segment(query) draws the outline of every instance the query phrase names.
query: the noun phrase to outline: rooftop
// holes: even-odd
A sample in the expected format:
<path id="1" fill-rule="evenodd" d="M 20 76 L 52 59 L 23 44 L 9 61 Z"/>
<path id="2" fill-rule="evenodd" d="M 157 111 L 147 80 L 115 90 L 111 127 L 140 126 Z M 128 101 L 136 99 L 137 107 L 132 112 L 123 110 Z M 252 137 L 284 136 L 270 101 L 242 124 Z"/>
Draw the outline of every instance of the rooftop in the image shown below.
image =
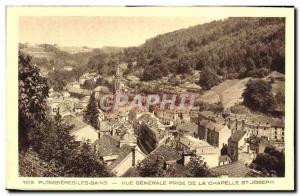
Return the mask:
<path id="1" fill-rule="evenodd" d="M 107 156 L 114 156 L 116 159 L 109 164 L 108 167 L 108 168 L 112 169 L 116 167 L 130 152 L 131 154 L 131 148 L 129 145 L 125 144 L 120 147 L 119 146 L 119 141 L 115 138 L 107 134 L 104 134 L 101 138 L 96 141 L 93 145 L 96 145 L 97 151 L 100 155 L 104 157 Z"/>
<path id="2" fill-rule="evenodd" d="M 186 122 L 179 124 L 177 127 L 178 130 L 183 130 L 184 132 L 188 132 L 194 134 L 192 133 L 197 133 L 198 131 L 198 125 L 194 123 L 189 122 Z"/>
<path id="3" fill-rule="evenodd" d="M 164 161 L 177 160 L 181 158 L 181 154 L 175 150 L 175 149 L 164 144 L 163 144 L 159 146 L 149 154 L 146 158 L 147 159 L 149 159 L 153 161 L 158 159 L 163 158 Z"/>
<path id="4" fill-rule="evenodd" d="M 204 140 L 200 140 L 191 136 L 185 136 L 180 138 L 180 143 L 181 143 L 186 146 L 191 150 L 196 150 L 196 153 L 199 154 L 213 154 L 218 153 L 218 149 L 215 147 L 211 145 L 205 141 Z"/>
<path id="5" fill-rule="evenodd" d="M 222 155 L 220 156 L 219 157 L 219 162 L 222 162 L 231 161 L 231 158 L 227 155 Z"/>
<path id="6" fill-rule="evenodd" d="M 215 130 L 217 132 L 221 131 L 226 125 L 220 124 L 221 123 L 216 123 L 210 120 L 206 119 L 202 119 L 200 122 L 200 125 L 210 130 Z"/>
<path id="7" fill-rule="evenodd" d="M 214 175 L 218 176 L 227 175 L 230 177 L 244 177 L 248 174 L 249 170 L 242 161 L 237 161 L 230 164 L 219 166 L 215 167 L 210 169 L 210 172 Z"/>
<path id="8" fill-rule="evenodd" d="M 97 92 L 108 93 L 106 94 L 110 93 L 110 91 L 108 87 L 106 86 L 98 86 L 96 87 L 95 87 L 93 91 L 96 92 Z"/>
<path id="9" fill-rule="evenodd" d="M 89 90 L 85 89 L 76 88 L 72 87 L 69 87 L 68 90 L 71 94 L 72 93 L 82 95 L 89 96 L 91 93 Z"/>
<path id="10" fill-rule="evenodd" d="M 246 133 L 246 132 L 241 130 L 237 130 L 234 132 L 235 133 L 231 135 L 229 139 L 230 140 L 235 142 L 239 142 L 243 137 Z"/>
<path id="11" fill-rule="evenodd" d="M 70 132 L 71 133 L 83 128 L 84 127 L 89 126 L 88 124 L 83 122 L 75 117 L 71 115 L 66 115 L 68 116 L 63 117 L 63 120 L 69 124 L 74 126 L 73 127 Z"/>

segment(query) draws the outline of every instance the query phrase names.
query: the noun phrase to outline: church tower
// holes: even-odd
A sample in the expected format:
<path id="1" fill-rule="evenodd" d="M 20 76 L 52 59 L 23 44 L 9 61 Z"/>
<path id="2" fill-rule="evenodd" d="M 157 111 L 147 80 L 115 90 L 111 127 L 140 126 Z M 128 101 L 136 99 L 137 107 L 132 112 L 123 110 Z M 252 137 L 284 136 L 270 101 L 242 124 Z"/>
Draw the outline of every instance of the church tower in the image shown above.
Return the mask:
<path id="1" fill-rule="evenodd" d="M 117 64 L 114 78 L 113 85 L 113 93 L 116 94 L 120 93 L 121 91 L 121 80 L 120 82 L 121 78 L 121 75 L 119 65 L 118 66 Z"/>

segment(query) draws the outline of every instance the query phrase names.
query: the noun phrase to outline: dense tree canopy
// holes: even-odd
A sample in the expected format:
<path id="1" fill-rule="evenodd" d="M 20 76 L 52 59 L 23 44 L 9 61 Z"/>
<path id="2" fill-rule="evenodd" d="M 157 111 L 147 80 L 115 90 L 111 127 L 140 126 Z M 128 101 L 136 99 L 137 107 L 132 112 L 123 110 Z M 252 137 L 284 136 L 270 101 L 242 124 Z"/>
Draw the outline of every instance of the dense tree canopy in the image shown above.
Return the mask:
<path id="1" fill-rule="evenodd" d="M 270 174 L 274 171 L 276 175 L 280 177 L 284 177 L 285 173 L 285 156 L 284 152 L 281 152 L 277 150 L 273 147 L 267 147 L 264 152 L 264 153 L 258 155 L 254 161 L 253 162 L 255 165 L 255 169 L 259 170 L 268 174 Z"/>
<path id="2" fill-rule="evenodd" d="M 19 52 L 18 60 L 19 86 L 19 138 L 20 150 L 26 148 L 29 144 L 31 140 L 29 136 L 31 130 L 36 128 L 46 119 L 47 111 L 47 107 L 44 100 L 48 97 L 49 86 L 48 88 L 47 80 L 41 76 L 39 72 L 39 68 L 31 63 L 31 56 L 25 56 Z"/>
<path id="3" fill-rule="evenodd" d="M 272 87 L 270 83 L 263 80 L 251 80 L 246 84 L 246 88 L 244 91 L 242 95 L 244 99 L 243 102 L 246 106 L 254 110 L 263 112 L 267 113 L 268 112 L 272 112 L 274 108 L 276 105 L 275 100 L 273 96 L 271 91 Z"/>
<path id="4" fill-rule="evenodd" d="M 137 168 L 137 172 L 140 177 L 160 177 L 164 176 L 164 172 L 161 165 L 159 160 L 157 160 L 153 161 L 149 159 L 145 159 L 145 160 L 139 163 L 138 162 Z"/>
<path id="5" fill-rule="evenodd" d="M 154 70 L 153 66 L 157 66 L 160 70 L 162 64 L 168 72 L 177 73 L 188 72 L 189 69 L 197 69 L 201 70 L 210 68 L 212 72 L 226 79 L 230 79 L 250 76 L 255 77 L 263 77 L 272 70 L 284 72 L 285 62 L 285 55 L 284 51 L 285 45 L 284 19 L 280 18 L 242 18 L 230 18 L 184 29 L 160 35 L 146 41 L 147 42 L 138 49 L 141 51 L 134 53 L 139 55 L 135 59 L 143 64 L 145 69 L 150 69 Z M 153 64 L 158 55 L 160 58 L 160 63 Z M 216 86 L 216 83 L 211 84 Z"/>
<path id="6" fill-rule="evenodd" d="M 43 160 L 50 164 L 55 165 L 55 171 L 62 177 L 106 177 L 112 175 L 108 170 L 104 161 L 99 158 L 101 156 L 97 156 L 91 147 L 89 141 L 75 141 L 74 136 L 70 135 L 70 131 L 74 125 L 70 125 L 62 120 L 60 115 L 58 113 L 54 119 L 49 121 L 44 124 L 38 129 L 34 130 L 33 135 L 33 139 L 31 144 L 34 150 L 39 156 Z"/>
<path id="7" fill-rule="evenodd" d="M 45 162 L 48 168 L 43 168 L 49 170 L 47 175 L 54 172 L 59 176 L 64 177 L 104 177 L 113 175 L 107 170 L 106 164 L 95 153 L 91 147 L 89 141 L 76 141 L 70 132 L 74 125 L 70 125 L 63 121 L 59 113 L 54 117 L 49 116 L 45 100 L 47 98 L 49 89 L 46 78 L 40 77 L 39 68 L 31 63 L 31 58 L 20 53 L 19 58 L 19 140 L 20 159 L 24 159 L 19 161 L 22 173 L 31 174 L 35 172 L 27 172 L 29 162 L 24 160 L 29 148 L 31 149 L 36 153 L 35 158 Z"/>
<path id="8" fill-rule="evenodd" d="M 251 18 L 235 17 L 194 26 L 157 36 L 147 40 L 144 44 L 138 47 L 118 48 L 109 48 L 95 49 L 88 52 L 80 52 L 73 54 L 63 51 L 58 47 L 54 45 L 44 44 L 39 45 L 50 55 L 47 58 L 52 60 L 52 62 L 39 59 L 36 61 L 42 61 L 46 68 L 54 67 L 58 69 L 66 65 L 70 65 L 77 68 L 82 67 L 88 72 L 96 72 L 102 75 L 112 75 L 114 72 L 114 66 L 119 63 L 129 63 L 128 69 L 125 72 L 125 74 L 135 73 L 145 81 L 158 79 L 170 73 L 179 74 L 189 74 L 193 70 L 201 70 L 205 72 L 209 69 L 214 79 L 208 82 L 204 82 L 204 79 L 200 79 L 203 84 L 204 89 L 208 89 L 213 86 L 218 84 L 216 78 L 231 79 L 249 77 L 261 78 L 267 75 L 271 71 L 275 70 L 284 73 L 285 69 L 285 22 L 284 18 Z M 26 45 L 20 43 L 20 48 L 27 50 Z M 137 66 L 133 69 L 131 65 L 135 61 Z"/>
<path id="9" fill-rule="evenodd" d="M 199 83 L 204 89 L 209 89 L 214 86 L 220 83 L 221 80 L 217 74 L 213 72 L 210 68 L 207 68 L 203 69 L 200 76 Z"/>
<path id="10" fill-rule="evenodd" d="M 209 174 L 208 167 L 201 157 L 197 156 L 193 157 L 191 157 L 191 159 L 189 163 L 187 168 L 185 176 L 186 175 L 188 177 L 207 177 Z"/>

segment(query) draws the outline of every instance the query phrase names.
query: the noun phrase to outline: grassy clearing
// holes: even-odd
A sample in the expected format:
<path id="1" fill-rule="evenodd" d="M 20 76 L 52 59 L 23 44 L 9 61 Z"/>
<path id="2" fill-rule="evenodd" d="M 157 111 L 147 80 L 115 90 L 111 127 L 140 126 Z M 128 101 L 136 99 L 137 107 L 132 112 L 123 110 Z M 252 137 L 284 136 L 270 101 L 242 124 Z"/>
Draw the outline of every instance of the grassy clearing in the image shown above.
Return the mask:
<path id="1" fill-rule="evenodd" d="M 242 94 L 245 88 L 246 84 L 250 78 L 247 78 L 240 80 L 241 79 L 227 80 L 212 88 L 210 91 L 212 91 L 218 94 L 220 98 L 220 100 L 224 106 L 225 109 L 230 107 L 242 101 Z"/>

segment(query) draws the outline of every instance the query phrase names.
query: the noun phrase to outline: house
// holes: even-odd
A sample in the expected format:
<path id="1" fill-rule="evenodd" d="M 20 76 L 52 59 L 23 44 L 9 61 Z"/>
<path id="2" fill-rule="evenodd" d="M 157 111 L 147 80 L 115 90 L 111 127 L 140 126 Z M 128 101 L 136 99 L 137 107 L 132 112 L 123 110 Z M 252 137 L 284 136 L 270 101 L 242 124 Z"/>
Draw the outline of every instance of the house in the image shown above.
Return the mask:
<path id="1" fill-rule="evenodd" d="M 158 166 L 160 167 L 161 171 L 165 171 L 170 167 L 177 164 L 181 159 L 182 161 L 182 154 L 177 151 L 173 148 L 167 145 L 163 144 L 161 145 L 158 146 L 158 147 L 145 157 L 145 159 L 141 161 L 141 165 L 142 164 L 146 162 L 158 162 Z M 129 177 L 144 176 L 141 174 L 139 174 L 136 167 L 131 167 L 125 172 L 123 176 L 125 177 Z M 181 171 L 175 171 L 181 173 L 183 172 Z"/>
<path id="2" fill-rule="evenodd" d="M 93 147 L 96 153 L 103 158 L 103 159 L 107 164 L 109 169 L 118 176 L 122 176 L 128 169 L 135 166 L 138 162 L 143 160 L 146 157 L 144 153 L 136 146 L 128 146 L 130 145 L 120 143 L 120 140 L 117 138 L 107 134 L 102 135 L 98 140 L 93 143 Z"/>
<path id="3" fill-rule="evenodd" d="M 99 118 L 98 117 L 99 123 L 99 129 L 100 137 L 105 134 L 109 134 L 113 136 L 114 135 L 113 132 L 113 128 L 110 122 L 104 121 Z"/>
<path id="4" fill-rule="evenodd" d="M 91 92 L 89 90 L 85 89 L 78 88 L 72 87 L 68 87 L 67 89 L 70 94 L 70 96 L 75 97 L 79 99 L 81 99 L 87 96 L 90 96 L 91 94 Z"/>
<path id="5" fill-rule="evenodd" d="M 135 136 L 133 127 L 130 123 L 126 122 L 117 122 L 119 123 L 114 123 L 112 128 L 111 135 L 113 136 L 117 136 L 122 144 L 126 144 L 130 146 L 136 146 L 137 142 L 137 137 Z"/>
<path id="6" fill-rule="evenodd" d="M 137 142 L 142 151 L 146 154 L 148 154 L 152 151 L 158 146 L 160 141 L 167 135 L 167 133 L 164 128 L 163 125 L 160 124 L 158 119 L 152 116 L 154 115 L 150 113 L 145 113 L 139 117 L 136 121 L 134 126 L 135 130 L 135 134 L 137 135 Z"/>
<path id="7" fill-rule="evenodd" d="M 246 142 L 249 144 L 249 149 L 255 152 L 256 152 L 256 154 L 264 153 L 266 147 L 270 146 L 270 143 L 266 138 L 262 137 L 258 137 L 253 135 L 249 137 Z"/>
<path id="8" fill-rule="evenodd" d="M 232 131 L 233 132 L 237 130 L 241 130 L 245 131 L 250 134 L 259 137 L 264 137 L 268 140 L 276 142 L 280 141 L 284 142 L 284 122 L 282 119 L 274 118 L 269 117 L 261 115 L 245 115 L 229 114 L 229 115 L 226 119 L 226 123 L 228 126 Z"/>
<path id="9" fill-rule="evenodd" d="M 162 124 L 167 125 L 171 125 L 178 119 L 178 115 L 174 112 L 172 112 L 168 110 L 155 110 L 154 113 L 155 115 L 159 120 Z"/>
<path id="10" fill-rule="evenodd" d="M 205 141 L 201 140 L 198 139 L 191 136 L 184 136 L 182 137 L 181 137 L 177 144 L 177 150 L 182 151 L 190 151 L 195 153 L 195 155 L 200 156 L 203 158 L 204 162 L 206 162 L 208 166 L 213 167 L 218 166 L 219 164 L 219 149 L 216 147 L 211 145 Z"/>
<path id="11" fill-rule="evenodd" d="M 95 94 L 95 98 L 98 100 L 100 100 L 101 96 L 108 94 L 109 94 L 111 93 L 108 87 L 106 86 L 98 86 L 94 88 L 93 91 Z"/>
<path id="12" fill-rule="evenodd" d="M 219 157 L 219 166 L 230 164 L 232 162 L 231 158 L 227 155 L 222 155 L 220 156 Z"/>
<path id="13" fill-rule="evenodd" d="M 202 119 L 199 123 L 198 133 L 198 137 L 206 141 L 210 144 L 219 148 L 220 151 L 225 143 L 226 145 L 228 140 L 228 139 L 231 135 L 232 132 L 231 131 L 225 124 L 221 124 L 213 122 L 211 119 Z"/>
<path id="14" fill-rule="evenodd" d="M 191 135 L 189 136 L 197 137 L 198 131 L 198 125 L 194 123 L 186 122 L 182 123 L 179 123 L 181 124 L 177 125 L 176 129 L 178 134 L 178 137 L 182 137 L 186 135 Z"/>
<path id="15" fill-rule="evenodd" d="M 71 125 L 73 125 L 73 127 L 70 132 L 70 134 L 74 136 L 76 141 L 90 140 L 88 141 L 91 143 L 93 143 L 98 139 L 99 135 L 96 129 L 95 129 L 91 126 L 83 122 L 77 118 L 71 115 L 67 115 L 69 116 L 65 116 L 63 119 Z"/>
<path id="16" fill-rule="evenodd" d="M 236 161 L 229 164 L 219 166 L 211 168 L 209 171 L 210 172 L 212 176 L 219 177 L 243 177 L 247 176 L 250 171 L 250 170 L 244 163 L 240 161 Z"/>
<path id="17" fill-rule="evenodd" d="M 204 119 L 208 119 L 206 120 L 210 119 L 214 119 L 212 118 L 216 115 L 212 112 L 210 111 L 201 111 L 201 113 L 200 111 L 198 115 L 199 119 L 199 122 Z"/>
<path id="18" fill-rule="evenodd" d="M 243 147 L 246 142 L 247 135 L 245 131 L 237 130 L 230 136 L 230 138 L 228 140 L 228 153 L 232 161 L 238 161 L 239 159 L 238 154 L 239 156 L 239 150 L 243 148 Z"/>
<path id="19" fill-rule="evenodd" d="M 241 143 L 240 146 L 238 148 L 238 155 L 237 157 L 239 161 L 241 161 L 246 164 L 251 164 L 253 160 L 254 160 L 259 153 L 263 153 L 266 147 L 270 145 L 270 143 L 266 138 L 262 137 L 258 137 L 254 135 L 249 135 L 251 136 L 246 136 L 246 141 L 243 146 Z M 234 145 L 231 142 L 232 146 Z"/>
<path id="20" fill-rule="evenodd" d="M 280 119 L 274 119 L 271 123 L 271 132 L 270 139 L 271 141 L 282 142 L 284 143 L 285 139 L 285 135 L 284 134 L 285 130 L 284 121 Z"/>

